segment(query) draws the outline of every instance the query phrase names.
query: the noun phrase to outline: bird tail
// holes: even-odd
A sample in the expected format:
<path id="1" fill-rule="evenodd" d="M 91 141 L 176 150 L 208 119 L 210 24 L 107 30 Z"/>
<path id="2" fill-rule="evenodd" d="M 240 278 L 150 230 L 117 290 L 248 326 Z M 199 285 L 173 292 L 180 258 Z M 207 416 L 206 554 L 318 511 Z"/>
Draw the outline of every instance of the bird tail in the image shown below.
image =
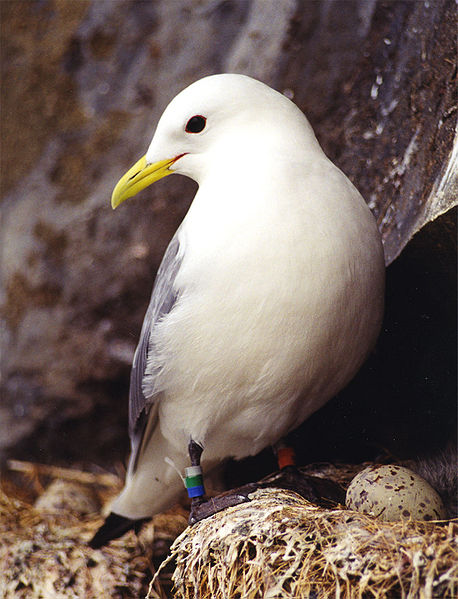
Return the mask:
<path id="1" fill-rule="evenodd" d="M 88 543 L 91 548 L 98 549 L 106 544 L 111 540 L 118 538 L 130 530 L 139 531 L 141 527 L 149 518 L 136 519 L 136 520 L 124 517 L 115 513 L 111 512 L 101 527 L 97 531 L 93 537 Z"/>

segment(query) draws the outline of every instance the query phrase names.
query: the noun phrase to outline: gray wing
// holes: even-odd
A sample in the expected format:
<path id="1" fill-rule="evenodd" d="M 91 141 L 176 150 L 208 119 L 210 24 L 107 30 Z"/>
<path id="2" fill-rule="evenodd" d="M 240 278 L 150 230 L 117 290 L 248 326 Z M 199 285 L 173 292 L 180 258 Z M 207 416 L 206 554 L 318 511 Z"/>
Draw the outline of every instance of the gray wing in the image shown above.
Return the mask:
<path id="1" fill-rule="evenodd" d="M 171 241 L 165 253 L 157 274 L 148 308 L 143 323 L 139 341 L 135 353 L 131 372 L 129 398 L 129 434 L 131 441 L 131 465 L 135 466 L 138 451 L 140 447 L 153 400 L 145 397 L 142 389 L 148 354 L 150 350 L 150 336 L 155 323 L 172 309 L 177 299 L 178 293 L 174 285 L 175 278 L 181 265 L 180 245 L 177 232 Z"/>

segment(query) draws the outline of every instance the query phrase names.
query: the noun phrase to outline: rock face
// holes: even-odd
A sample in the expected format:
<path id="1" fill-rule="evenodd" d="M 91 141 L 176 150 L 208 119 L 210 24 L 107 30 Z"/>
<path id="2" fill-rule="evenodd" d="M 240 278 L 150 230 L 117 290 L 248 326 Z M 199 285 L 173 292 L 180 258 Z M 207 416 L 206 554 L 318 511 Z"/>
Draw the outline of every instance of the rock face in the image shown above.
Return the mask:
<path id="1" fill-rule="evenodd" d="M 195 188 L 193 183 L 175 176 L 146 190 L 142 199 L 113 214 L 108 204 L 112 187 L 122 173 L 145 151 L 162 110 L 177 92 L 200 76 L 231 70 L 255 76 L 292 97 L 308 116 L 326 152 L 356 184 L 375 213 L 384 237 L 387 263 L 393 261 L 417 230 L 456 203 L 456 148 L 452 153 L 457 110 L 453 94 L 456 81 L 455 8 L 453 0 L 421 2 L 262 0 L 159 0 L 155 2 L 96 0 L 49 0 L 42 2 L 2 2 L 2 193 L 0 314 L 2 321 L 1 359 L 0 450 L 32 456 L 41 461 L 55 457 L 86 459 L 117 447 L 121 456 L 129 367 L 156 270 L 168 241 L 185 213 Z"/>

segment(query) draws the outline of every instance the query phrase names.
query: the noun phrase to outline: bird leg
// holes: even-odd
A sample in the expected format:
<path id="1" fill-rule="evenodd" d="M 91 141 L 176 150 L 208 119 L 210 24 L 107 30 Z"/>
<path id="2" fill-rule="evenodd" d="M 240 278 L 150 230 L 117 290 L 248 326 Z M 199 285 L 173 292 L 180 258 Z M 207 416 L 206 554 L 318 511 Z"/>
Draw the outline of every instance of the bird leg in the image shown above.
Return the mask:
<path id="1" fill-rule="evenodd" d="M 203 451 L 203 447 L 197 443 L 192 439 L 191 439 L 188 445 L 188 451 L 190 458 L 192 466 L 200 467 L 200 463 L 201 457 Z"/>
<path id="2" fill-rule="evenodd" d="M 276 456 L 279 470 L 283 470 L 285 467 L 292 466 L 296 466 L 295 453 L 294 448 L 286 444 L 283 440 L 279 440 L 273 447 L 274 452 Z"/>
<path id="3" fill-rule="evenodd" d="M 191 466 L 185 469 L 185 482 L 188 494 L 191 500 L 191 512 L 199 505 L 202 503 L 205 492 L 203 480 L 202 471 L 200 464 L 201 456 L 204 448 L 191 439 L 188 446 L 188 451 L 190 458 Z"/>
<path id="4" fill-rule="evenodd" d="M 206 501 L 203 498 L 205 493 L 201 466 L 200 461 L 203 450 L 201 446 L 191 439 L 188 447 L 188 451 L 191 462 L 191 467 L 185 469 L 185 479 L 188 495 L 191 499 L 191 509 L 189 519 L 189 524 L 191 525 L 231 506 L 249 501 L 248 495 L 241 493 L 231 493 L 225 496 L 224 494 Z"/>
<path id="5" fill-rule="evenodd" d="M 326 507 L 333 506 L 338 503 L 345 503 L 345 493 L 339 485 L 331 480 L 308 475 L 300 471 L 295 464 L 294 450 L 290 447 L 280 443 L 275 446 L 275 450 L 280 470 L 257 482 L 247 484 L 208 500 L 203 500 L 204 490 L 200 459 L 203 450 L 201 446 L 191 440 L 188 448 L 192 466 L 185 469 L 186 477 L 186 484 L 191 501 L 191 512 L 189 518 L 189 524 L 191 525 L 227 508 L 250 501 L 250 495 L 259 489 L 268 488 L 280 488 L 294 491 L 313 503 Z"/>
<path id="6" fill-rule="evenodd" d="M 277 459 L 279 471 L 266 477 L 258 483 L 260 488 L 273 487 L 278 487 L 293 491 L 299 494 L 306 499 L 323 507 L 328 507 L 336 503 L 345 503 L 345 496 L 342 488 L 331 480 L 308 475 L 304 473 L 297 467 L 296 462 L 294 449 L 281 440 L 273 446 Z"/>

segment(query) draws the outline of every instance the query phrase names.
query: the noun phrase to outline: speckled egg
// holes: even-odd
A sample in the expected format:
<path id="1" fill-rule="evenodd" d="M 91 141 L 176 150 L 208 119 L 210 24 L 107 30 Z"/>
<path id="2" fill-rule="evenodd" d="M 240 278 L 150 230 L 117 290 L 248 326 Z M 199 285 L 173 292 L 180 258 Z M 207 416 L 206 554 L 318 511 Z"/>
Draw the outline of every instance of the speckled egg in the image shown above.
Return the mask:
<path id="1" fill-rule="evenodd" d="M 351 509 L 374 516 L 386 521 L 392 521 L 404 519 L 423 520 L 438 520 L 446 518 L 446 512 L 442 500 L 436 491 L 421 477 L 405 467 L 394 465 L 369 466 L 356 475 L 348 488 L 346 496 L 346 507 Z"/>

